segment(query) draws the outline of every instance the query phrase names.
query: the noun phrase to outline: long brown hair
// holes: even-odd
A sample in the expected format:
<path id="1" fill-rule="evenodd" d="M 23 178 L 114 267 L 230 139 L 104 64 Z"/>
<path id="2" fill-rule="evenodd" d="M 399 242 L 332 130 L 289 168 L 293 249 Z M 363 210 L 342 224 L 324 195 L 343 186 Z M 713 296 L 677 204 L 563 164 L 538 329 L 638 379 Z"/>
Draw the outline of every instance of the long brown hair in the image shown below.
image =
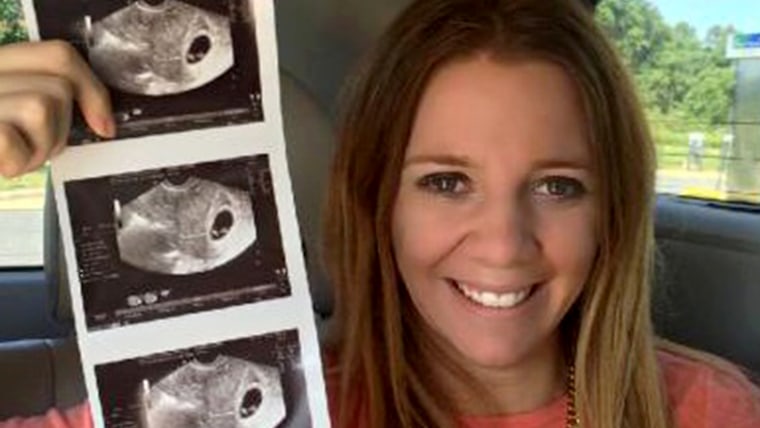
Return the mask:
<path id="1" fill-rule="evenodd" d="M 583 426 L 610 427 L 662 428 L 671 426 L 658 372 L 649 309 L 649 286 L 653 244 L 652 209 L 654 178 L 654 151 L 644 118 L 628 76 L 604 34 L 596 26 L 589 11 L 577 0 L 420 0 L 409 6 L 389 29 L 350 88 L 350 98 L 339 129 L 339 145 L 333 167 L 326 217 L 326 262 L 337 294 L 333 344 L 339 371 L 339 402 L 341 426 L 443 427 L 451 425 L 457 409 L 424 364 L 435 349 L 398 276 L 391 244 L 390 221 L 403 159 L 419 100 L 432 74 L 447 62 L 483 53 L 503 62 L 516 57 L 549 61 L 561 66 L 574 80 L 582 98 L 599 185 L 599 251 L 582 296 L 562 323 L 563 336 L 575 350 L 576 404 Z M 454 375 L 467 376 L 452 367 Z"/>

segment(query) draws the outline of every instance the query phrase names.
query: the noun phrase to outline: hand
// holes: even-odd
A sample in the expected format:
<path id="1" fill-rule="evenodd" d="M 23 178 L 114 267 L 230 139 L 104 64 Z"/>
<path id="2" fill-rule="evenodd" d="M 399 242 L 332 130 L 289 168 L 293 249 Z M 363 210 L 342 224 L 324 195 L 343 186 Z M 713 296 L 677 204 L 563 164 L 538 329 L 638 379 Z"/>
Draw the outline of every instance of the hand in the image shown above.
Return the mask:
<path id="1" fill-rule="evenodd" d="M 109 95 L 106 88 L 94 75 L 87 64 L 70 44 L 60 41 L 22 43 L 0 46 L 0 176 L 10 178 L 35 170 L 65 147 L 71 123 L 73 101 L 77 102 L 88 125 L 100 136 L 110 138 L 115 137 L 115 128 Z"/>

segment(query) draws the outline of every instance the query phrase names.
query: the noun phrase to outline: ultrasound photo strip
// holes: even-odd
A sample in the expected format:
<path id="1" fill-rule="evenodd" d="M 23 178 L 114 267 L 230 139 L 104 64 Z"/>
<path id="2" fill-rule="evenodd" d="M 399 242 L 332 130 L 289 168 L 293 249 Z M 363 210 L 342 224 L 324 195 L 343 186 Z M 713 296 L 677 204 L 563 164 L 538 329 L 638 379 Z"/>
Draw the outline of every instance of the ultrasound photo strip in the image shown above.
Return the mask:
<path id="1" fill-rule="evenodd" d="M 302 364 L 301 351 L 297 330 L 290 329 L 272 333 L 178 350 L 99 365 L 96 369 L 97 382 L 103 407 L 103 418 L 107 427 L 171 428 L 180 427 L 259 428 L 291 427 L 304 428 L 312 425 Z"/>
<path id="2" fill-rule="evenodd" d="M 109 328 L 166 317 L 289 296 L 291 291 L 286 267 L 268 155 L 247 157 L 65 182 L 65 189 L 87 322 L 91 329 Z"/>
<path id="3" fill-rule="evenodd" d="M 63 2 L 59 0 L 24 0 L 31 3 L 40 39 L 61 39 L 69 41 L 78 50 L 109 89 L 114 107 L 118 139 L 258 122 L 264 120 L 256 27 L 252 0 L 87 0 Z M 71 145 L 103 141 L 88 129 L 81 117 L 76 116 L 70 138 Z"/>
<path id="4" fill-rule="evenodd" d="M 75 116 L 70 147 L 51 162 L 51 173 L 58 209 L 82 368 L 95 428 L 170 427 L 198 424 L 209 427 L 306 426 L 328 427 L 330 423 L 319 347 L 288 170 L 281 119 L 273 0 L 21 0 L 32 40 L 56 38 L 70 41 L 107 85 L 114 101 L 119 142 L 101 143 Z M 267 342 L 262 337 L 285 338 Z"/>

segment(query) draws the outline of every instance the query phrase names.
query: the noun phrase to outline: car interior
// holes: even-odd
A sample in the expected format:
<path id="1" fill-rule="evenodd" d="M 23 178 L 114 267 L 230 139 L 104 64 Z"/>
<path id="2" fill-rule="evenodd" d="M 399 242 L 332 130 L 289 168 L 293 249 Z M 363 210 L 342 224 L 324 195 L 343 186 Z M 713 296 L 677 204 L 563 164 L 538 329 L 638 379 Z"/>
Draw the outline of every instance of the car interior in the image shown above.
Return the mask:
<path id="1" fill-rule="evenodd" d="M 745 368 L 750 376 L 760 376 L 760 206 L 749 204 L 727 204 L 709 200 L 661 194 L 656 201 L 656 226 L 657 260 L 652 311 L 657 333 L 670 340 L 717 354 Z M 329 322 L 332 308 L 330 287 L 320 263 L 320 212 L 334 141 L 334 128 L 339 111 L 341 87 L 380 32 L 408 1 L 396 0 L 373 2 L 358 0 L 280 0 L 275 3 L 277 22 L 281 91 L 288 157 L 312 293 L 315 320 L 321 333 Z M 0 420 L 15 416 L 37 415 L 52 407 L 63 409 L 85 400 L 86 394 L 81 375 L 55 204 L 49 191 L 43 216 L 44 258 L 42 267 L 0 270 L 0 386 Z"/>

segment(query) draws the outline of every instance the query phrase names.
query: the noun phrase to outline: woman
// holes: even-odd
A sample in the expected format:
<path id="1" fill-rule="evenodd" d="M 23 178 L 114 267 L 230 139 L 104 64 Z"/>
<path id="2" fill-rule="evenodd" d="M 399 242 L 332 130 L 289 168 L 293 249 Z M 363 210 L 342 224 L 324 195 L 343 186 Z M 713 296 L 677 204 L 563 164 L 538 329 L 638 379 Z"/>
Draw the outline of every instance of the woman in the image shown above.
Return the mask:
<path id="1" fill-rule="evenodd" d="M 387 32 L 356 90 L 343 122 L 328 206 L 328 261 L 337 294 L 338 398 L 343 421 L 372 420 L 379 426 L 445 426 L 457 415 L 531 414 L 532 410 L 553 405 L 568 385 L 567 402 L 558 406 L 570 424 L 603 427 L 690 427 L 688 412 L 705 403 L 685 402 L 674 384 L 686 372 L 732 377 L 717 366 L 700 365 L 697 354 L 655 342 L 649 316 L 649 287 L 653 240 L 651 215 L 654 183 L 653 147 L 641 111 L 622 65 L 586 10 L 572 1 L 438 1 L 415 2 Z M 734 410 L 759 424 L 757 394 Z M 470 419 L 473 426 L 523 426 L 506 418 Z M 718 410 L 702 414 L 717 421 L 729 416 Z M 505 309 L 482 308 L 503 301 Z M 510 310 L 511 303 L 528 298 Z"/>
<path id="2" fill-rule="evenodd" d="M 557 0 L 426 0 L 413 3 L 390 28 L 353 89 L 343 121 L 330 189 L 326 225 L 327 262 L 336 291 L 337 310 L 333 337 L 326 349 L 328 395 L 334 425 L 341 427 L 617 427 L 686 428 L 723 425 L 735 427 L 760 426 L 760 394 L 738 371 L 712 357 L 655 340 L 649 318 L 649 286 L 653 244 L 652 211 L 654 180 L 653 146 L 625 70 L 586 10 L 572 2 Z M 95 128 L 107 110 L 101 96 L 79 97 Z M 74 415 L 87 421 L 83 406 Z"/>

